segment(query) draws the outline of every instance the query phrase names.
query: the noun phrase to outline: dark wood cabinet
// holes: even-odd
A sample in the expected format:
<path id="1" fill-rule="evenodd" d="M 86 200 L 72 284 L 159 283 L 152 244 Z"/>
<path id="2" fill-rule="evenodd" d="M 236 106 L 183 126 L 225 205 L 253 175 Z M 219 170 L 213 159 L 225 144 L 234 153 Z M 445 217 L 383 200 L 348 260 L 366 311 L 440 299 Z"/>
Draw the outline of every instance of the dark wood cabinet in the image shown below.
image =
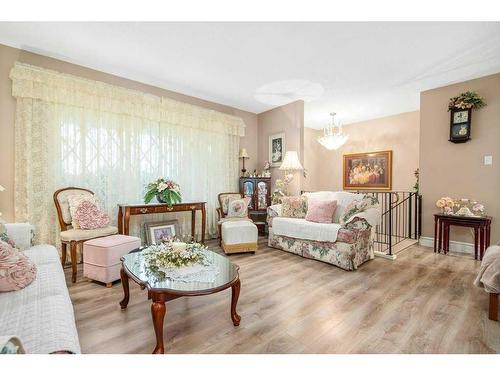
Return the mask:
<path id="1" fill-rule="evenodd" d="M 260 233 L 265 233 L 267 213 L 267 208 L 271 203 L 271 177 L 241 177 L 239 185 L 240 193 L 246 197 L 250 197 L 251 199 L 249 203 L 249 211 L 250 217 L 258 227 Z"/>

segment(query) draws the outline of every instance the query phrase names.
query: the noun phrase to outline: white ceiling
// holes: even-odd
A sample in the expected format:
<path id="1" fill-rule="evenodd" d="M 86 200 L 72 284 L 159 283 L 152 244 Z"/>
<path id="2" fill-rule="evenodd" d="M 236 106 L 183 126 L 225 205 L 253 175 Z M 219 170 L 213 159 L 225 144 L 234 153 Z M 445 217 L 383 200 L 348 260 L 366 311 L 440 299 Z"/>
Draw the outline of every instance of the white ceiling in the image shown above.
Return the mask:
<path id="1" fill-rule="evenodd" d="M 500 23 L 443 23 L 246 23 L 39 23 L 5 23 L 0 23 L 0 43 L 35 52 L 164 88 L 258 113 L 271 109 L 275 105 L 258 102 L 255 95 L 258 89 L 278 81 L 307 82 L 324 88 L 322 95 L 306 104 L 305 126 L 319 128 L 329 120 L 329 112 L 336 111 L 341 122 L 350 123 L 419 109 L 419 91 L 494 73 L 500 72 Z"/>

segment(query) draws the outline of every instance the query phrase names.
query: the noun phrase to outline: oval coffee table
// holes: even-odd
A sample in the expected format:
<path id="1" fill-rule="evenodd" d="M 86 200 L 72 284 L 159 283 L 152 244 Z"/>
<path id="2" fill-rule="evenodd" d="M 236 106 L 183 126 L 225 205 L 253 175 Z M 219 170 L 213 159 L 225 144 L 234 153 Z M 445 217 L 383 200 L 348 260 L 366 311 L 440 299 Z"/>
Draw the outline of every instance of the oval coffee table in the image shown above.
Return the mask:
<path id="1" fill-rule="evenodd" d="M 203 250 L 212 261 L 219 271 L 214 282 L 188 282 L 172 280 L 167 277 L 161 278 L 156 274 L 149 270 L 140 251 L 130 253 L 122 257 L 121 279 L 124 292 L 124 298 L 120 303 L 121 309 L 126 309 L 129 301 L 129 278 L 139 284 L 142 289 L 148 288 L 148 298 L 152 299 L 151 311 L 156 339 L 156 346 L 152 354 L 164 354 L 163 329 L 164 318 L 166 313 L 166 302 L 184 296 L 195 296 L 212 294 L 226 289 L 232 287 L 231 310 L 231 318 L 234 326 L 239 326 L 241 318 L 236 311 L 236 307 L 240 291 L 239 266 L 232 263 L 225 257 L 209 250 Z"/>

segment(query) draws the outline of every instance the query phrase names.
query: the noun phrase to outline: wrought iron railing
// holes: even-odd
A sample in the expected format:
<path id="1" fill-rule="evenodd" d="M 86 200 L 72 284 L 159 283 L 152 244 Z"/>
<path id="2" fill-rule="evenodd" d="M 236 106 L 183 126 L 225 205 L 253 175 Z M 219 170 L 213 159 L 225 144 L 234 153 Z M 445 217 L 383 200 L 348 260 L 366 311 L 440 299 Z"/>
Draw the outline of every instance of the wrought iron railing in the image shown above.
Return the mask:
<path id="1" fill-rule="evenodd" d="M 368 194 L 374 196 L 378 199 L 380 205 L 381 213 L 380 223 L 375 227 L 375 250 L 392 256 L 396 245 L 407 239 L 418 240 L 421 234 L 421 230 L 422 196 L 416 192 L 396 191 L 383 192 L 377 191 L 356 191 L 360 193 Z"/>

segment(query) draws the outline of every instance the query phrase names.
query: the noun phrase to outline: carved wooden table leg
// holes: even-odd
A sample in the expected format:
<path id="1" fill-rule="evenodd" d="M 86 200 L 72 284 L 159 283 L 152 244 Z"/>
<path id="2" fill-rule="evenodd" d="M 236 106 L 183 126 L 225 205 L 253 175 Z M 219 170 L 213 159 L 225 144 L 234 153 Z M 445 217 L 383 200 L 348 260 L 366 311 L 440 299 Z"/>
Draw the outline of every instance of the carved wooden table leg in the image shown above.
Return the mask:
<path id="1" fill-rule="evenodd" d="M 129 278 L 122 265 L 122 267 L 120 271 L 121 280 L 124 292 L 124 297 L 123 299 L 120 303 L 121 309 L 125 309 L 127 307 L 129 300 Z"/>
<path id="2" fill-rule="evenodd" d="M 153 293 L 152 296 L 153 302 L 151 308 L 153 322 L 156 338 L 156 346 L 152 354 L 164 354 L 163 329 L 164 318 L 166 313 L 165 296 L 164 294 Z"/>
<path id="3" fill-rule="evenodd" d="M 239 277 L 231 286 L 232 290 L 231 309 L 231 317 L 234 326 L 239 326 L 241 319 L 241 317 L 237 314 L 236 309 L 237 304 L 240 292 L 240 282 Z"/>

